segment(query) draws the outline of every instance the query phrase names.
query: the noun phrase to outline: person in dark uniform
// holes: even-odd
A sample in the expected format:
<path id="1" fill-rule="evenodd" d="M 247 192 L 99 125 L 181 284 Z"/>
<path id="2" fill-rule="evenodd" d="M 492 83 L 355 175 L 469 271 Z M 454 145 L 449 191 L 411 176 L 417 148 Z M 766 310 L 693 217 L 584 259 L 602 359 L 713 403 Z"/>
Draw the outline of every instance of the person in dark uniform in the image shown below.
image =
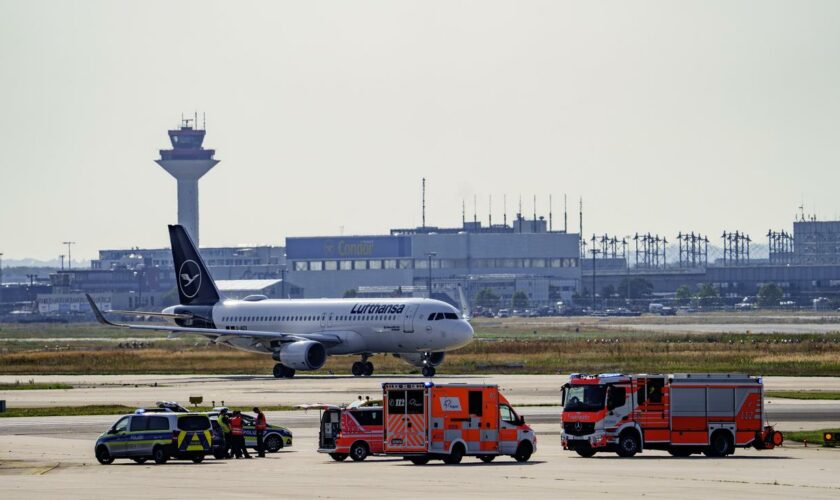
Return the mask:
<path id="1" fill-rule="evenodd" d="M 243 457 L 247 459 L 252 458 L 245 447 L 245 443 L 243 423 L 240 411 L 235 410 L 230 420 L 231 435 L 233 443 L 232 444 L 232 450 L 236 460 Z"/>
<path id="2" fill-rule="evenodd" d="M 258 407 L 254 407 L 252 411 L 256 414 L 255 421 L 255 428 L 258 457 L 265 457 L 265 450 L 263 437 L 267 426 L 266 417 L 260 410 Z"/>

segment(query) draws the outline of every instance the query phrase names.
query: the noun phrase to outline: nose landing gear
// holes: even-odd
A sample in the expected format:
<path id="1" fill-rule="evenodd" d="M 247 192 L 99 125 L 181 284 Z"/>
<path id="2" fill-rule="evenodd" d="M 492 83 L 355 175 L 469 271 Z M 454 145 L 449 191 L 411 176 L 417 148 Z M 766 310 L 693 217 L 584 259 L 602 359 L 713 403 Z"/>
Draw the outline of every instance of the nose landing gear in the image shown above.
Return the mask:
<path id="1" fill-rule="evenodd" d="M 432 365 L 431 360 L 432 352 L 424 352 L 423 354 L 422 363 L 423 361 L 422 374 L 423 376 L 429 378 L 434 377 L 436 373 L 436 368 Z"/>
<path id="2" fill-rule="evenodd" d="M 354 362 L 351 369 L 352 374 L 357 377 L 362 376 L 368 377 L 372 375 L 374 371 L 374 367 L 372 363 L 368 361 L 369 355 L 362 355 L 361 361 Z"/>

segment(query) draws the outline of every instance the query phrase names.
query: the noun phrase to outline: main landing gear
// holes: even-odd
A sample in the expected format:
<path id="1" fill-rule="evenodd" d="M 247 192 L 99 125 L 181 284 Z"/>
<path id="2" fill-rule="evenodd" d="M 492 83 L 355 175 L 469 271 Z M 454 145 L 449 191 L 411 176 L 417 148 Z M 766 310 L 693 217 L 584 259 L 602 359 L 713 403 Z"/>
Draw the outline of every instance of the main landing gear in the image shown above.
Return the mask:
<path id="1" fill-rule="evenodd" d="M 362 355 L 362 360 L 353 363 L 351 370 L 352 374 L 357 377 L 362 376 L 368 377 L 372 375 L 374 371 L 374 367 L 372 363 L 368 361 L 368 355 Z"/>
<path id="2" fill-rule="evenodd" d="M 273 374 L 275 378 L 293 378 L 295 374 L 295 369 L 290 368 L 283 365 L 277 362 L 273 369 Z"/>

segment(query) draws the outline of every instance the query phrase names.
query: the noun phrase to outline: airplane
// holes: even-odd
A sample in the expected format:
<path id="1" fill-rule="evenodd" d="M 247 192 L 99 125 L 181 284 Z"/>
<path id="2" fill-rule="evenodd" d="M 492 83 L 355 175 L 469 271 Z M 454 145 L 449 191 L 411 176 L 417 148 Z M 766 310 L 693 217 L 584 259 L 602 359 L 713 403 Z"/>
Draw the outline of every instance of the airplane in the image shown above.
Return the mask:
<path id="1" fill-rule="evenodd" d="M 140 330 L 167 331 L 173 337 L 189 334 L 202 335 L 213 343 L 247 351 L 271 355 L 277 363 L 272 371 L 275 378 L 292 378 L 297 371 L 316 371 L 324 365 L 329 355 L 358 355 L 361 359 L 353 363 L 351 371 L 354 376 L 371 376 L 375 368 L 368 359 L 375 354 L 391 354 L 421 369 L 424 377 L 432 377 L 447 353 L 471 343 L 474 333 L 465 304 L 463 313 L 443 301 L 423 298 L 347 299 L 269 299 L 263 295 L 253 295 L 237 300 L 223 298 L 209 273 L 206 265 L 186 230 L 180 225 L 169 225 L 169 233 L 178 285 L 179 305 L 167 307 L 160 313 L 129 311 L 107 311 L 113 313 L 162 317 L 169 324 L 145 325 L 116 323 L 108 320 L 88 294 L 87 299 L 97 320 L 104 325 Z"/>

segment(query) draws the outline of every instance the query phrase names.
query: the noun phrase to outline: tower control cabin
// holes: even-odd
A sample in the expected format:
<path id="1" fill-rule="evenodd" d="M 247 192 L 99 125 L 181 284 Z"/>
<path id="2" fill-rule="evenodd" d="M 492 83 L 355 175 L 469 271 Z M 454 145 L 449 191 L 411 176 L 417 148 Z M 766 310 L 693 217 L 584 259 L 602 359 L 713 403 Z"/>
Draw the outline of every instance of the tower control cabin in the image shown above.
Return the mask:
<path id="1" fill-rule="evenodd" d="M 160 150 L 160 159 L 155 161 L 159 165 L 177 180 L 178 216 L 178 223 L 185 227 L 197 246 L 199 239 L 198 180 L 217 164 L 219 160 L 214 159 L 215 150 L 202 148 L 206 130 L 193 127 L 195 119 L 183 119 L 179 129 L 167 131 L 173 148 Z"/>

